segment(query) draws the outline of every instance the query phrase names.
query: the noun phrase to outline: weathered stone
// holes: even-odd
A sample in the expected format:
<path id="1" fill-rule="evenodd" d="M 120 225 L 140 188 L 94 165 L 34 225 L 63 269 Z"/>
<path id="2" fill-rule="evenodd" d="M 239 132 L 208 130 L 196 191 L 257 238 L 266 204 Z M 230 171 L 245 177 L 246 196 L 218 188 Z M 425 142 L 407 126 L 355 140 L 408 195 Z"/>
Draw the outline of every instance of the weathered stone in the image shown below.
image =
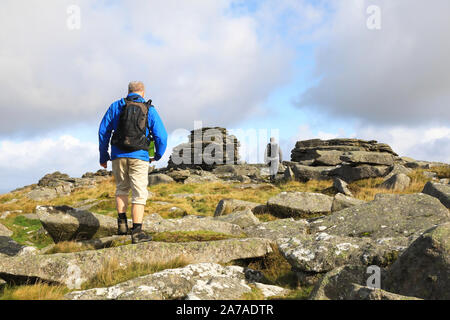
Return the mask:
<path id="1" fill-rule="evenodd" d="M 13 232 L 7 228 L 7 227 L 0 223 L 0 236 L 9 237 L 13 235 Z"/>
<path id="2" fill-rule="evenodd" d="M 372 265 L 386 266 L 392 263 L 404 247 L 398 246 L 398 242 L 394 239 L 389 239 L 385 241 L 376 241 L 366 238 L 347 237 L 335 236 L 325 233 L 319 233 L 314 235 L 299 235 L 293 238 L 282 238 L 277 241 L 278 247 L 280 251 L 283 255 L 295 269 L 310 273 L 321 273 L 330 271 L 340 266 L 348 264 L 355 265 L 363 265 L 367 266 Z"/>
<path id="3" fill-rule="evenodd" d="M 294 175 L 296 180 L 302 182 L 306 182 L 310 180 L 327 180 L 332 178 L 330 176 L 329 178 L 329 173 L 335 168 L 333 167 L 313 167 L 302 165 L 294 165 L 292 168 Z"/>
<path id="4" fill-rule="evenodd" d="M 193 175 L 189 176 L 185 181 L 184 179 L 184 184 L 193 184 L 209 182 L 216 182 L 220 180 L 213 174 L 208 172 L 204 172 L 200 175 Z"/>
<path id="5" fill-rule="evenodd" d="M 305 220 L 294 220 L 292 217 L 287 219 L 279 219 L 267 222 L 263 222 L 257 225 L 251 226 L 244 229 L 244 231 L 248 236 L 253 237 L 265 238 L 275 240 L 286 237 L 294 237 L 300 235 L 306 234 L 308 227 L 308 222 Z"/>
<path id="6" fill-rule="evenodd" d="M 403 174 L 407 175 L 411 173 L 412 171 L 412 169 L 411 169 L 399 164 L 394 164 L 394 165 L 389 173 L 389 174 L 384 177 L 384 181 L 388 180 L 388 179 L 397 174 Z"/>
<path id="7" fill-rule="evenodd" d="M 343 155 L 343 151 L 331 150 L 328 151 L 324 150 L 314 150 L 314 161 L 312 165 L 317 166 L 335 166 L 342 163 L 342 161 L 340 157 Z"/>
<path id="8" fill-rule="evenodd" d="M 237 211 L 241 211 L 247 209 L 247 208 L 253 210 L 256 208 L 260 209 L 263 205 L 261 204 L 247 201 L 235 199 L 224 199 L 220 200 L 215 210 L 214 217 L 228 214 Z"/>
<path id="9" fill-rule="evenodd" d="M 68 206 L 36 206 L 36 212 L 43 226 L 47 231 L 55 242 L 78 240 L 86 240 L 94 238 L 99 238 L 117 234 L 117 219 L 110 217 L 93 213 L 88 211 L 72 208 Z"/>
<path id="10" fill-rule="evenodd" d="M 284 172 L 284 179 L 286 182 L 295 180 L 295 176 L 290 166 L 286 166 L 286 168 Z"/>
<path id="11" fill-rule="evenodd" d="M 5 258 L 13 257 L 18 256 L 22 256 L 35 253 L 37 251 L 36 248 L 22 245 L 18 243 L 11 238 L 6 236 L 0 236 L 0 261 Z"/>
<path id="12" fill-rule="evenodd" d="M 450 185 L 432 182 L 428 182 L 425 186 L 422 192 L 422 193 L 427 194 L 436 198 L 440 200 L 440 202 L 448 208 L 450 208 Z"/>
<path id="13" fill-rule="evenodd" d="M 248 238 L 246 239 L 231 239 L 218 241 L 175 243 L 149 242 L 132 245 L 127 245 L 99 250 L 92 250 L 73 253 L 46 255 L 29 255 L 25 257 L 15 257 L 7 259 L 0 259 L 0 278 L 10 282 L 22 283 L 39 280 L 66 285 L 69 289 L 79 289 L 83 283 L 95 276 L 101 269 L 105 262 L 112 261 L 120 261 L 121 266 L 125 268 L 136 263 L 166 263 L 178 258 L 182 258 L 188 261 L 220 263 L 226 263 L 237 259 L 241 259 L 261 257 L 272 251 L 269 240 L 256 238 Z"/>
<path id="14" fill-rule="evenodd" d="M 243 267 L 234 266 L 222 267 L 221 265 L 212 263 L 198 263 L 189 265 L 183 268 L 170 269 L 133 279 L 108 288 L 99 288 L 82 291 L 78 291 L 72 292 L 66 295 L 66 299 L 77 300 L 158 300 L 169 299 L 208 300 L 219 300 L 240 299 L 244 293 L 250 292 L 251 288 L 247 283 Z M 261 287 L 268 291 L 275 292 L 274 288 Z"/>
<path id="15" fill-rule="evenodd" d="M 169 176 L 164 174 L 158 173 L 153 173 L 148 176 L 149 183 L 148 183 L 151 187 L 151 185 L 166 184 L 176 182 Z"/>
<path id="16" fill-rule="evenodd" d="M 259 219 L 255 216 L 251 210 L 247 208 L 248 209 L 246 209 L 242 211 L 236 211 L 232 213 L 225 215 L 215 217 L 216 220 L 218 220 L 230 223 L 241 227 L 244 228 L 255 225 L 260 223 Z"/>
<path id="17" fill-rule="evenodd" d="M 267 205 L 268 210 L 274 215 L 282 217 L 307 217 L 313 215 L 331 213 L 333 198 L 324 194 L 303 192 L 283 192 L 273 197 L 268 200 Z"/>
<path id="18" fill-rule="evenodd" d="M 316 285 L 309 298 L 311 300 L 419 300 L 418 298 L 403 296 L 382 290 L 383 289 L 373 289 L 366 286 L 367 279 L 369 276 L 366 267 L 358 266 L 343 266 L 327 273 Z"/>
<path id="19" fill-rule="evenodd" d="M 189 170 L 188 170 L 177 169 L 177 170 L 166 171 L 166 175 L 170 176 L 171 178 L 177 182 L 184 182 L 191 174 Z"/>
<path id="20" fill-rule="evenodd" d="M 430 229 L 413 242 L 409 247 L 397 260 L 387 272 L 385 283 L 385 288 L 390 291 L 405 295 L 413 296 L 426 299 L 439 300 L 450 300 L 450 223 L 446 223 Z"/>
<path id="21" fill-rule="evenodd" d="M 408 176 L 404 174 L 400 173 L 401 174 L 396 174 L 391 177 L 383 182 L 380 186 L 380 188 L 389 189 L 389 190 L 398 191 L 403 191 L 408 188 L 411 182 L 411 178 Z"/>
<path id="22" fill-rule="evenodd" d="M 180 193 L 178 194 L 171 194 L 170 197 L 181 199 L 193 198 L 197 197 L 201 197 L 203 195 L 199 193 Z"/>
<path id="23" fill-rule="evenodd" d="M 345 195 L 341 193 L 339 193 L 334 196 L 331 211 L 333 212 L 342 210 L 346 208 L 366 203 L 365 201 L 361 200 L 351 197 Z"/>
<path id="24" fill-rule="evenodd" d="M 392 166 L 394 163 L 394 158 L 392 154 L 388 153 L 373 152 L 359 151 L 352 151 L 350 152 L 346 152 L 339 158 L 343 161 L 355 164 L 362 164 L 379 165 Z"/>
<path id="25" fill-rule="evenodd" d="M 403 237 L 412 237 L 412 241 L 422 232 L 437 224 L 443 223 L 449 220 L 449 212 L 437 199 L 425 194 L 384 194 L 376 197 L 374 201 L 341 210 L 321 219 L 311 222 L 310 227 L 312 232 L 326 232 L 334 235 L 356 237 L 369 237 L 375 239 Z"/>
<path id="26" fill-rule="evenodd" d="M 39 187 L 32 190 L 25 195 L 28 198 L 35 201 L 41 201 L 50 200 L 56 198 L 58 195 L 55 189 L 53 188 L 52 188 Z"/>
<path id="27" fill-rule="evenodd" d="M 240 226 L 238 225 L 223 221 L 218 220 L 211 217 L 187 215 L 179 219 L 163 219 L 159 221 L 155 221 L 151 222 L 147 220 L 144 221 L 143 228 L 146 232 L 165 232 L 188 231 L 208 231 L 233 235 L 240 236 L 243 232 Z"/>
<path id="28" fill-rule="evenodd" d="M 348 184 L 344 181 L 343 180 L 336 177 L 333 180 L 333 188 L 338 192 L 351 197 L 354 196 L 348 188 Z"/>
<path id="29" fill-rule="evenodd" d="M 389 166 L 375 165 L 366 165 L 366 164 L 355 166 L 345 164 L 338 167 L 330 171 L 329 174 L 331 176 L 336 176 L 341 178 L 347 182 L 351 182 L 354 181 L 368 178 L 372 178 L 383 177 L 389 172 L 390 168 Z"/>
<path id="30" fill-rule="evenodd" d="M 285 295 L 290 291 L 288 290 L 278 286 L 270 285 L 259 283 L 255 283 L 256 288 L 260 290 L 260 291 L 264 296 L 266 298 L 276 296 L 283 296 Z"/>

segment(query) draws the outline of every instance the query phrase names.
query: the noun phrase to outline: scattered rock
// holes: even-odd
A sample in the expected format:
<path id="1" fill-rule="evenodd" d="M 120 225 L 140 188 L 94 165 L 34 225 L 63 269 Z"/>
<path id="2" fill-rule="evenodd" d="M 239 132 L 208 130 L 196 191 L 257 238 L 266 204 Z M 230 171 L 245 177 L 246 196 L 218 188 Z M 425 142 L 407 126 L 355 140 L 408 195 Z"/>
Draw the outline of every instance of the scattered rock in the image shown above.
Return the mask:
<path id="1" fill-rule="evenodd" d="M 169 176 L 164 174 L 158 173 L 153 173 L 148 176 L 149 184 L 149 186 L 154 185 L 162 184 L 166 184 L 176 182 Z"/>
<path id="2" fill-rule="evenodd" d="M 132 245 L 127 245 L 99 250 L 94 250 L 71 253 L 47 255 L 29 255 L 25 257 L 14 257 L 7 259 L 0 259 L 0 277 L 8 282 L 24 283 L 39 280 L 66 285 L 69 289 L 79 289 L 83 283 L 95 276 L 101 269 L 103 264 L 109 260 L 118 260 L 124 268 L 135 263 L 165 263 L 181 257 L 189 261 L 219 263 L 226 263 L 237 259 L 241 259 L 261 257 L 272 251 L 269 240 L 256 238 L 248 238 L 246 239 L 231 239 L 218 241 L 175 243 L 149 242 Z"/>
<path id="3" fill-rule="evenodd" d="M 403 191 L 408 188 L 411 182 L 411 178 L 408 176 L 402 173 L 398 174 L 396 174 L 392 176 L 381 184 L 380 187 L 381 188 L 387 189 L 395 191 Z"/>
<path id="4" fill-rule="evenodd" d="M 244 228 L 255 225 L 260 223 L 259 219 L 255 216 L 251 210 L 247 208 L 248 209 L 246 209 L 242 211 L 236 211 L 232 213 L 215 217 L 215 219 L 237 225 L 243 228 Z"/>
<path id="5" fill-rule="evenodd" d="M 349 189 L 348 188 L 348 184 L 344 181 L 343 180 L 336 177 L 333 180 L 333 188 L 338 192 L 347 196 L 348 196 L 352 197 L 353 195 Z"/>
<path id="6" fill-rule="evenodd" d="M 289 181 L 293 181 L 295 180 L 295 176 L 292 170 L 289 166 L 286 166 L 286 168 L 284 174 L 284 179 L 287 183 Z"/>
<path id="7" fill-rule="evenodd" d="M 264 205 L 257 203 L 242 200 L 234 199 L 223 199 L 221 200 L 220 200 L 215 210 L 214 216 L 216 217 L 219 216 L 228 214 L 237 211 L 241 211 L 247 209 L 249 209 L 254 210 L 256 207 L 256 212 L 263 209 Z"/>
<path id="8" fill-rule="evenodd" d="M 403 174 L 407 175 L 411 173 L 412 171 L 412 169 L 411 169 L 399 164 L 394 164 L 390 172 L 384 177 L 384 181 L 388 180 L 388 179 L 397 174 Z"/>
<path id="9" fill-rule="evenodd" d="M 166 175 L 170 176 L 174 181 L 183 183 L 187 178 L 189 178 L 191 174 L 192 173 L 188 170 L 176 169 L 178 170 L 171 170 L 166 172 Z"/>
<path id="10" fill-rule="evenodd" d="M 427 231 L 411 244 L 407 250 L 402 254 L 387 272 L 385 283 L 385 287 L 389 291 L 395 292 L 404 295 L 413 296 L 425 299 L 442 300 L 450 300 L 450 223 L 444 223 Z"/>
<path id="11" fill-rule="evenodd" d="M 379 165 L 370 165 L 364 164 L 355 166 L 347 164 L 344 164 L 330 171 L 329 174 L 331 176 L 336 176 L 341 178 L 347 182 L 352 182 L 358 180 L 364 179 L 371 178 L 383 177 L 389 172 L 390 168 L 389 166 Z"/>
<path id="12" fill-rule="evenodd" d="M 345 195 L 341 193 L 339 193 L 334 196 L 331 211 L 333 212 L 342 210 L 349 207 L 355 206 L 366 203 L 365 201 L 361 200 L 351 197 Z"/>
<path id="13" fill-rule="evenodd" d="M 63 241 L 80 240 L 86 240 L 94 238 L 100 238 L 116 234 L 117 232 L 117 220 L 111 217 L 97 214 L 84 210 L 77 209 L 67 206 L 36 206 L 36 212 L 43 226 L 51 236 L 55 243 Z"/>
<path id="14" fill-rule="evenodd" d="M 7 236 L 0 236 L 0 261 L 5 260 L 7 260 L 3 258 L 6 258 L 18 256 L 23 256 L 31 253 L 35 253 L 36 249 L 32 247 L 25 246 L 18 243 L 11 238 Z"/>
<path id="15" fill-rule="evenodd" d="M 268 210 L 274 215 L 281 217 L 307 217 L 312 215 L 325 214 L 331 212 L 333 198 L 324 194 L 303 192 L 283 192 L 273 197 L 268 200 L 267 205 Z"/>
<path id="16" fill-rule="evenodd" d="M 51 188 L 43 188 L 39 187 L 32 190 L 25 195 L 28 198 L 35 201 L 45 201 L 53 199 L 57 197 L 58 195 L 55 189 Z"/>
<path id="17" fill-rule="evenodd" d="M 255 283 L 256 288 L 259 289 L 266 299 L 267 298 L 275 296 L 283 296 L 285 295 L 290 291 L 288 290 L 278 286 L 270 285 L 259 283 Z"/>
<path id="18" fill-rule="evenodd" d="M 448 208 L 450 208 L 450 185 L 432 182 L 428 182 L 425 186 L 422 192 L 422 193 L 427 194 L 434 197 L 439 199 L 441 203 L 447 207 Z"/>
<path id="19" fill-rule="evenodd" d="M 184 180 L 184 184 L 193 184 L 211 182 L 216 182 L 220 180 L 213 174 L 205 171 L 200 174 L 202 175 L 192 175 L 188 177 L 188 178 Z"/>
<path id="20" fill-rule="evenodd" d="M 175 198 L 180 199 L 184 199 L 197 197 L 201 197 L 202 195 L 203 194 L 195 193 L 180 193 L 178 194 L 172 194 L 169 196 Z"/>

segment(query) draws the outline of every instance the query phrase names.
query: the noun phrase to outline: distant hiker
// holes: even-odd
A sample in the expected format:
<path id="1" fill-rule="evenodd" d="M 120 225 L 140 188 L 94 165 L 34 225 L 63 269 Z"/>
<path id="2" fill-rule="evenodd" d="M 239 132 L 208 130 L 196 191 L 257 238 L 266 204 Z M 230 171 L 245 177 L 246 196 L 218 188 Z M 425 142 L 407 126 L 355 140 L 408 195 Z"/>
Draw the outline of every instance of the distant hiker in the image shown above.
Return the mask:
<path id="1" fill-rule="evenodd" d="M 282 161 L 282 153 L 281 149 L 276 141 L 274 137 L 270 137 L 270 142 L 267 146 L 265 151 L 264 160 L 267 165 L 269 165 L 270 177 L 270 181 L 273 182 L 275 181 L 276 175 L 278 171 L 279 165 Z"/>
<path id="2" fill-rule="evenodd" d="M 151 236 L 142 231 L 142 223 L 148 192 L 147 188 L 148 182 L 149 162 L 159 160 L 163 155 L 167 146 L 167 133 L 162 121 L 150 100 L 147 103 L 144 99 L 145 90 L 143 82 L 130 82 L 128 88 L 128 96 L 113 103 L 108 109 L 101 122 L 99 130 L 99 140 L 100 162 L 102 167 L 107 168 L 107 162 L 112 160 L 112 169 L 116 184 L 116 205 L 118 213 L 118 235 L 125 235 L 129 233 L 126 214 L 128 205 L 128 196 L 131 188 L 132 194 L 132 214 L 133 226 L 131 232 L 132 243 L 151 241 Z M 152 140 L 155 143 L 154 160 L 149 158 L 149 148 Z M 111 158 L 108 152 L 111 135 Z"/>

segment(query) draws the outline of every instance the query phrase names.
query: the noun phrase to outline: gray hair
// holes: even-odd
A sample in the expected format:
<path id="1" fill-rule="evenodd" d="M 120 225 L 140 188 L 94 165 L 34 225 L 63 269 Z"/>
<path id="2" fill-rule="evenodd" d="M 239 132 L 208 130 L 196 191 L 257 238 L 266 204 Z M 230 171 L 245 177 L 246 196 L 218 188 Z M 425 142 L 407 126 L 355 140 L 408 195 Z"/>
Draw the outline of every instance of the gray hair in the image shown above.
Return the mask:
<path id="1" fill-rule="evenodd" d="M 128 92 L 131 93 L 140 92 L 144 92 L 145 90 L 145 89 L 144 85 L 142 81 L 133 81 L 129 83 L 128 88 Z"/>

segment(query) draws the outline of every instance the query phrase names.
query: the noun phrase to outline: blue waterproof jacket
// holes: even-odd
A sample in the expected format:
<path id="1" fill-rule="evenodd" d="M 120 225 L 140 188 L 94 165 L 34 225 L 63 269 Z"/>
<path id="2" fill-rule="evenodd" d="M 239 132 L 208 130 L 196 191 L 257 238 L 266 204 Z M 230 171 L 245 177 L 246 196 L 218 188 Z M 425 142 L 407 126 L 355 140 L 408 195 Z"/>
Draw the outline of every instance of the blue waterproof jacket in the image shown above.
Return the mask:
<path id="1" fill-rule="evenodd" d="M 130 152 L 124 151 L 113 145 L 111 147 L 111 156 L 109 155 L 108 150 L 112 132 L 118 128 L 121 111 L 126 104 L 124 99 L 120 99 L 112 104 L 107 111 L 102 120 L 99 129 L 99 140 L 100 164 L 106 163 L 107 161 L 116 159 L 117 158 L 132 158 L 149 161 L 149 155 L 147 150 L 141 150 Z M 149 128 L 153 134 L 155 143 L 155 161 L 159 160 L 163 155 L 167 146 L 167 133 L 162 121 L 154 107 L 150 107 L 148 114 L 148 120 Z M 130 93 L 127 98 L 140 102 L 145 103 L 145 100 L 139 95 L 135 93 Z M 146 134 L 149 135 L 148 128 Z"/>

